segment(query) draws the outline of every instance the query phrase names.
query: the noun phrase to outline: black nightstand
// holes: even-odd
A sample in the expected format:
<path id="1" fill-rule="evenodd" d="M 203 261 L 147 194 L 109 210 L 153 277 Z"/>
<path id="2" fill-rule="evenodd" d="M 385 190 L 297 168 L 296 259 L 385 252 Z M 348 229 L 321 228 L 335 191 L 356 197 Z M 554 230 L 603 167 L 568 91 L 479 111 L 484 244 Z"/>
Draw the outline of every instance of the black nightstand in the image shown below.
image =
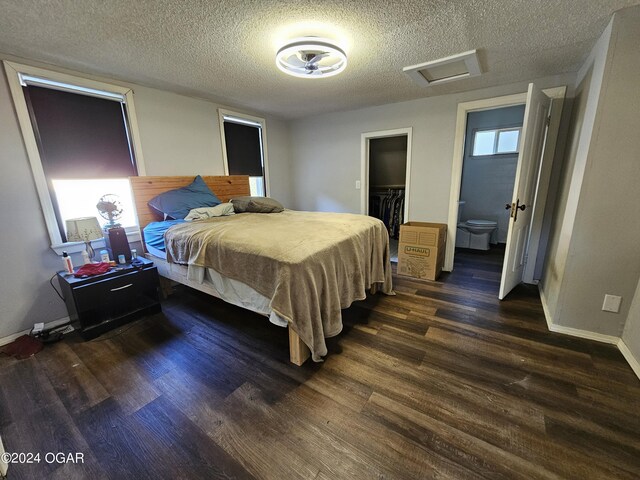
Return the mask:
<path id="1" fill-rule="evenodd" d="M 152 261 L 139 257 L 143 265 L 136 268 L 129 264 L 117 266 L 123 268 L 119 270 L 112 269 L 109 273 L 83 278 L 77 278 L 64 272 L 58 272 L 58 278 L 72 324 L 85 340 L 94 338 L 108 330 L 122 325 L 142 315 L 159 312 L 161 308 L 158 295 L 159 283 L 157 270 Z"/>

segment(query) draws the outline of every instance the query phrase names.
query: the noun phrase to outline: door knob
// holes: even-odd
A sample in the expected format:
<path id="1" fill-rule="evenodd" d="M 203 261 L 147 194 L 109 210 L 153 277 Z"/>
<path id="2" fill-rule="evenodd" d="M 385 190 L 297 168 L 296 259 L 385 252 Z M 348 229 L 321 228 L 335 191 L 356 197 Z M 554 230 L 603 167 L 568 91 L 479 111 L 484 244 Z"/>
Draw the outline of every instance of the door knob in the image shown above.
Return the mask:
<path id="1" fill-rule="evenodd" d="M 522 204 L 524 205 L 520 205 L 514 207 L 523 211 L 526 209 L 526 205 Z M 509 203 L 505 204 L 505 209 L 508 210 L 512 208 L 513 208 L 513 205 Z"/>
<path id="2" fill-rule="evenodd" d="M 520 205 L 519 203 L 519 199 L 517 199 L 516 203 L 513 204 L 513 207 L 511 211 L 511 215 L 513 218 L 515 223 L 516 220 L 517 222 L 518 210 L 524 211 L 526 208 L 525 204 Z"/>
<path id="3" fill-rule="evenodd" d="M 522 204 L 521 206 L 519 203 L 519 199 L 516 200 L 518 201 L 510 204 L 509 203 L 505 204 L 505 209 L 507 210 L 511 210 L 510 215 L 514 219 L 514 223 L 517 219 L 517 211 L 519 210 L 523 211 L 526 209 L 526 205 Z"/>

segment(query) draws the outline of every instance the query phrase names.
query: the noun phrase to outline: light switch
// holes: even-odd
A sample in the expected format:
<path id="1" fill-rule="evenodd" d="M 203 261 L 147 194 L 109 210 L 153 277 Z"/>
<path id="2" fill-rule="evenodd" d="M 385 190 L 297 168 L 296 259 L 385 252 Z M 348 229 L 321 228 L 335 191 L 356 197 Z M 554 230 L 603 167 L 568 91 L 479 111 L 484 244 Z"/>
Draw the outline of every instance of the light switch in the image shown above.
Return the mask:
<path id="1" fill-rule="evenodd" d="M 361 182 L 360 180 L 356 180 L 355 183 L 355 188 L 359 190 L 360 188 L 361 190 Z"/>
<path id="2" fill-rule="evenodd" d="M 605 294 L 602 310 L 615 313 L 619 313 L 622 297 L 620 296 Z"/>

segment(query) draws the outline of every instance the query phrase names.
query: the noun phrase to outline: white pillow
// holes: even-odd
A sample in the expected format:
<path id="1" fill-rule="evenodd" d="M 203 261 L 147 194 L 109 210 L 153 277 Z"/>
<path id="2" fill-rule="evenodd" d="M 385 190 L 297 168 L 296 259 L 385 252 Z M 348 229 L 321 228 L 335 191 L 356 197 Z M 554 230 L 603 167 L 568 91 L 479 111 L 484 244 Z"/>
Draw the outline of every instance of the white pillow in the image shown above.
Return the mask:
<path id="1" fill-rule="evenodd" d="M 233 204 L 229 203 L 223 203 L 213 207 L 204 207 L 192 209 L 189 213 L 185 218 L 186 221 L 201 220 L 210 218 L 215 217 L 231 215 L 235 214 Z"/>

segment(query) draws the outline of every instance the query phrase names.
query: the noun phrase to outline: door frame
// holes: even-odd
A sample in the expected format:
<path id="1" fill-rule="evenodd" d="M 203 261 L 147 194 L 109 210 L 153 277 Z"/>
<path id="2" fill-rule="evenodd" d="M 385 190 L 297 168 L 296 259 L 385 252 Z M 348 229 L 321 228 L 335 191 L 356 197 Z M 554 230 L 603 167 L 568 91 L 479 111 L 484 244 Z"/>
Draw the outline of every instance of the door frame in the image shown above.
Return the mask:
<path id="1" fill-rule="evenodd" d="M 360 187 L 361 191 L 361 213 L 368 216 L 369 200 L 369 147 L 371 139 L 400 136 L 407 135 L 407 140 L 406 169 L 405 176 L 405 191 L 404 214 L 404 222 L 409 221 L 409 198 L 411 173 L 412 141 L 412 127 L 394 129 L 361 133 L 361 183 Z"/>
<path id="2" fill-rule="evenodd" d="M 527 97 L 527 91 L 523 93 L 459 103 L 457 110 L 457 116 L 455 132 L 449 207 L 447 243 L 443 270 L 452 272 L 454 263 L 456 235 L 457 231 L 458 203 L 460 197 L 467 118 L 467 113 L 525 104 Z M 556 143 L 557 141 L 562 108 L 566 91 L 566 86 L 543 89 L 544 93 L 552 99 L 552 111 L 549 132 L 554 132 L 548 140 L 544 152 L 540 167 L 538 184 L 531 225 L 536 227 L 537 231 L 530 230 L 531 234 L 530 241 L 535 239 L 535 246 L 539 246 L 543 218 Z M 538 252 L 537 248 L 528 255 L 527 263 L 531 268 L 525 267 L 524 281 L 533 282 L 533 275 Z"/>

